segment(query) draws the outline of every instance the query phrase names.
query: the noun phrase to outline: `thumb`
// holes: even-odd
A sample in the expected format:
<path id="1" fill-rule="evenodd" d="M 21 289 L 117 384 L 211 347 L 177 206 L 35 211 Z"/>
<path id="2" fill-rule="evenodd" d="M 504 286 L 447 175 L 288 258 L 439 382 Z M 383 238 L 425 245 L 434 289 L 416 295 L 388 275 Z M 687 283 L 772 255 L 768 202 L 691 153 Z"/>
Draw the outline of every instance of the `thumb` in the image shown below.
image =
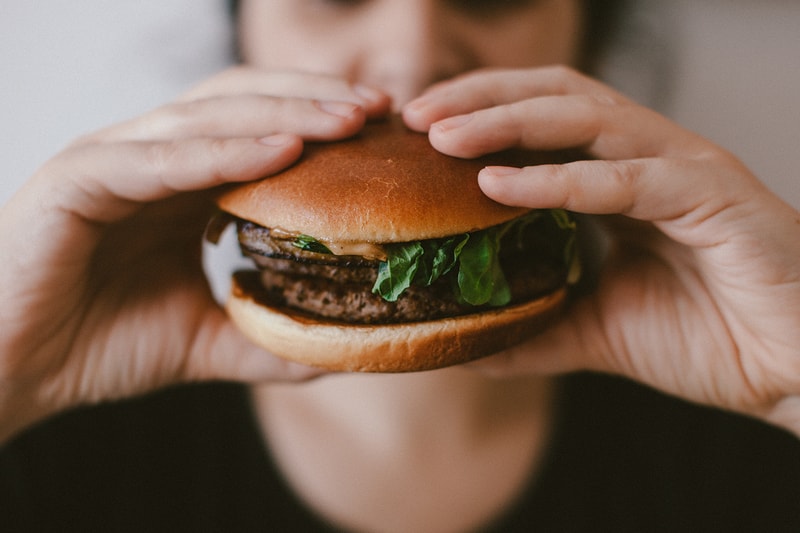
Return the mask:
<path id="1" fill-rule="evenodd" d="M 189 381 L 221 380 L 252 383 L 285 382 L 304 381 L 324 374 L 323 370 L 292 362 L 272 354 L 248 340 L 235 326 L 221 309 L 217 308 L 210 313 L 205 324 L 201 327 L 186 361 L 183 378 Z"/>
<path id="2" fill-rule="evenodd" d="M 563 317 L 547 329 L 523 342 L 496 354 L 470 363 L 469 367 L 494 377 L 512 377 L 518 375 L 556 375 L 581 370 L 610 371 L 602 353 L 608 353 L 609 345 L 590 300 L 580 301 Z"/>
<path id="3" fill-rule="evenodd" d="M 175 141 L 103 143 L 79 145 L 60 154 L 47 165 L 54 171 L 42 173 L 50 185 L 57 184 L 59 193 L 51 198 L 60 212 L 76 214 L 81 220 L 103 223 L 116 222 L 128 216 L 143 204 L 167 198 L 181 192 L 205 190 L 227 183 L 247 181 L 270 175 L 288 166 L 300 156 L 304 144 L 299 137 L 287 134 L 279 134 L 260 139 L 242 138 L 223 139 L 197 138 Z"/>

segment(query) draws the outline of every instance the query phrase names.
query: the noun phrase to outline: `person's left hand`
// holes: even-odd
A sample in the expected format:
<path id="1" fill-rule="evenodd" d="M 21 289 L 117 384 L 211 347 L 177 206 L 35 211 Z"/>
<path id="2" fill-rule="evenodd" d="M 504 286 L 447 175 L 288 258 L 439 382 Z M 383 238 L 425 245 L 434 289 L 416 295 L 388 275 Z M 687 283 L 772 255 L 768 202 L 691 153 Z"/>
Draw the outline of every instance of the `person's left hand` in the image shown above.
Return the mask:
<path id="1" fill-rule="evenodd" d="M 800 433 L 800 214 L 768 190 L 737 158 L 714 144 L 635 103 L 602 84 L 564 67 L 536 69 L 480 71 L 437 85 L 404 108 L 405 121 L 414 129 L 428 131 L 432 145 L 446 154 L 469 158 L 513 147 L 540 150 L 574 148 L 585 150 L 587 160 L 560 165 L 484 169 L 477 178 L 485 194 L 502 203 L 533 208 L 562 208 L 597 216 L 612 238 L 612 247 L 595 291 L 580 300 L 555 327 L 502 354 L 475 364 L 483 370 L 500 374 L 562 372 L 586 368 L 623 375 L 686 399 L 760 417 Z"/>

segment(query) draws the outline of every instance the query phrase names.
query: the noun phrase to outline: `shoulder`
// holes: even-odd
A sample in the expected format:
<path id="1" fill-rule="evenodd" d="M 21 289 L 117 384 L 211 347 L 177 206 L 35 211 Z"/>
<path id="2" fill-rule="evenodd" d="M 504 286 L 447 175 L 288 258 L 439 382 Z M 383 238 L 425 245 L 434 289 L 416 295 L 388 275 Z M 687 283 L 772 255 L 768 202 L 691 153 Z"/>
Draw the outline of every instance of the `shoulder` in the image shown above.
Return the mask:
<path id="1" fill-rule="evenodd" d="M 555 436 L 548 461 L 531 494 L 531 500 L 541 514 L 559 524 L 573 524 L 576 530 L 592 530 L 592 524 L 613 525 L 618 530 L 674 531 L 678 530 L 731 531 L 781 530 L 788 524 L 800 528 L 800 441 L 786 432 L 740 416 L 684 402 L 620 378 L 587 374 L 578 374 L 563 379 Z"/>
<path id="2" fill-rule="evenodd" d="M 248 488 L 263 495 L 269 490 L 256 482 L 270 472 L 258 432 L 252 421 L 246 388 L 232 385 L 211 384 L 179 387 L 131 400 L 75 410 L 50 419 L 20 435 L 0 450 L 0 520 L 5 524 L 18 524 L 21 531 L 44 530 L 70 523 L 82 531 L 101 531 L 110 524 L 125 523 L 132 529 L 148 530 L 153 525 L 185 527 L 202 519 L 205 511 L 213 508 L 219 515 L 234 515 L 240 493 Z"/>

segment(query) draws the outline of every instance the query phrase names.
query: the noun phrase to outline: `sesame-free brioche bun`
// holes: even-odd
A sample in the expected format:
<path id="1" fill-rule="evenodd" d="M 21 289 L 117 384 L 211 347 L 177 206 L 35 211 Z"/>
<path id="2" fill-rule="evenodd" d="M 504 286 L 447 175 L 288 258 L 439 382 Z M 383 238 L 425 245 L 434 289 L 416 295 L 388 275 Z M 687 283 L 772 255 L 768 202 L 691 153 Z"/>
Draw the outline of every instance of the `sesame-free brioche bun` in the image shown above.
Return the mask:
<path id="1" fill-rule="evenodd" d="M 506 349 L 542 329 L 563 308 L 568 290 L 563 266 L 529 267 L 527 258 L 516 263 L 517 276 L 548 278 L 533 291 L 499 308 L 485 304 L 474 308 L 451 294 L 442 299 L 442 287 L 450 294 L 453 282 L 441 280 L 430 301 L 426 289 L 409 289 L 413 296 L 401 295 L 397 301 L 385 301 L 363 282 L 363 271 L 378 272 L 378 256 L 351 252 L 362 248 L 437 239 L 496 227 L 532 213 L 529 209 L 502 205 L 483 195 L 475 179 L 480 169 L 491 164 L 523 165 L 563 162 L 564 157 L 553 154 L 499 154 L 472 160 L 454 158 L 435 151 L 424 134 L 412 132 L 396 117 L 367 124 L 359 135 L 336 143 L 308 143 L 303 156 L 295 165 L 276 175 L 229 189 L 217 199 L 220 209 L 236 220 L 243 252 L 254 258 L 260 270 L 236 272 L 226 309 L 233 323 L 255 343 L 280 357 L 333 371 L 400 372 L 428 370 L 466 362 Z M 319 259 L 315 252 L 297 252 L 300 257 L 289 257 L 296 242 L 286 246 L 287 236 L 308 236 L 337 250 Z M 370 316 L 353 320 L 352 311 Z M 411 315 L 399 316 L 409 307 Z"/>
<path id="2" fill-rule="evenodd" d="M 565 286 L 537 299 L 520 304 L 471 314 L 428 321 L 392 324 L 351 324 L 311 317 L 283 307 L 273 306 L 259 297 L 258 281 L 254 272 L 238 272 L 233 279 L 232 293 L 226 305 L 227 312 L 237 326 L 252 342 L 285 359 L 333 371 L 394 373 L 430 370 L 463 363 L 496 353 L 516 344 L 540 330 L 562 310 L 567 292 Z"/>
<path id="3" fill-rule="evenodd" d="M 308 144 L 300 162 L 277 175 L 235 188 L 218 199 L 218 205 L 225 211 L 269 228 L 277 228 L 312 235 L 323 241 L 389 243 L 431 238 L 473 231 L 502 223 L 524 214 L 530 209 L 503 205 L 488 198 L 479 188 L 476 177 L 481 168 L 491 164 L 514 164 L 514 155 L 490 156 L 477 159 L 461 159 L 444 155 L 433 148 L 425 135 L 406 129 L 398 116 L 391 119 L 367 124 L 361 134 L 346 140 L 330 143 Z M 528 153 L 525 160 L 527 164 L 546 161 L 543 155 Z"/>

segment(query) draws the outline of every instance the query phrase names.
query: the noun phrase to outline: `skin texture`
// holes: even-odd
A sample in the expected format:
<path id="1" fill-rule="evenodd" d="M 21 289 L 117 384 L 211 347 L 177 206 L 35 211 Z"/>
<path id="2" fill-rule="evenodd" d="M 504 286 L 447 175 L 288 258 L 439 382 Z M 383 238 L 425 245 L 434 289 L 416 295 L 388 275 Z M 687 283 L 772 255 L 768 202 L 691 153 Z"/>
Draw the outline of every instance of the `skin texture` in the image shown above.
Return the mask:
<path id="1" fill-rule="evenodd" d="M 575 2 L 525 2 L 484 22 L 461 8 L 470 2 L 376 1 L 355 2 L 245 2 L 242 41 L 245 60 L 266 69 L 302 68 L 384 88 L 410 128 L 427 133 L 434 147 L 447 154 L 468 158 L 511 147 L 535 149 L 579 148 L 594 159 L 567 165 L 520 169 L 486 168 L 477 178 L 485 193 L 499 202 L 528 207 L 563 207 L 595 216 L 611 243 L 596 290 L 577 303 L 571 313 L 552 329 L 507 352 L 468 366 L 486 379 L 465 377 L 462 369 L 447 369 L 431 376 L 392 378 L 345 376 L 321 380 L 299 388 L 261 388 L 256 395 L 259 415 L 288 479 L 308 503 L 340 524 L 368 530 L 466 529 L 485 522 L 519 489 L 512 476 L 482 477 L 475 450 L 508 459 L 515 469 L 536 475 L 537 447 L 546 441 L 549 411 L 524 406 L 549 406 L 545 377 L 582 368 L 623 375 L 686 399 L 761 418 L 799 433 L 800 346 L 800 215 L 768 191 L 733 155 L 569 67 L 552 65 L 575 63 L 579 24 Z M 362 459 L 378 455 L 381 465 L 400 463 L 391 483 Z M 312 438 L 321 428 L 343 437 L 348 446 L 341 450 Z M 459 456 L 458 475 L 414 462 L 417 455 L 429 456 L 431 464 L 446 464 Z M 508 400 L 508 380 L 521 380 L 524 399 Z M 466 486 L 482 488 L 449 503 L 440 497 Z M 321 477 L 320 473 L 342 471 L 359 480 L 357 486 L 342 486 L 342 476 Z M 467 428 L 483 445 L 451 438 Z M 391 505 L 412 492 L 420 498 L 407 506 Z M 488 444 L 482 437 L 503 434 L 515 436 Z M 431 442 L 449 443 L 438 456 Z M 493 425 L 501 413 L 516 421 Z M 375 443 L 376 426 L 388 442 Z M 518 24 L 538 31 L 517 31 Z M 520 431 L 537 427 L 532 435 Z"/>
<path id="2" fill-rule="evenodd" d="M 516 0 L 488 4 L 464 0 L 253 0 L 242 3 L 242 66 L 220 74 L 171 104 L 78 140 L 45 164 L 0 211 L 0 439 L 46 416 L 77 405 L 138 394 L 172 383 L 221 378 L 260 384 L 310 379 L 319 372 L 287 364 L 250 345 L 234 330 L 212 298 L 199 262 L 200 241 L 215 187 L 273 174 L 297 160 L 305 140 L 333 140 L 356 134 L 367 119 L 400 110 L 410 128 L 428 132 L 433 147 L 466 158 L 509 147 L 583 149 L 593 159 L 565 165 L 518 169 L 489 168 L 476 177 L 485 193 L 500 202 L 531 207 L 563 207 L 596 216 L 612 243 L 596 290 L 578 302 L 562 323 L 516 348 L 470 366 L 414 376 L 332 376 L 298 386 L 260 387 L 253 397 L 292 484 L 316 508 L 344 523 L 370 529 L 379 524 L 399 530 L 460 529 L 482 523 L 510 501 L 527 478 L 479 471 L 486 457 L 509 457 L 508 472 L 533 472 L 548 431 L 549 375 L 576 369 L 592 369 L 624 375 L 684 398 L 755 416 L 800 433 L 800 214 L 771 193 L 735 156 L 568 67 L 579 57 L 580 9 L 574 0 Z M 361 486 L 340 488 L 341 477 L 318 478 L 330 464 L 360 475 Z M 334 449 L 318 436 L 315 419 L 346 436 L 347 447 Z M 388 458 L 404 477 L 390 479 L 363 459 L 370 454 L 382 466 Z M 378 503 L 403 501 L 403 494 L 415 494 L 417 508 Z M 436 494 L 458 494 L 443 512 Z M 303 470 L 307 456 L 315 458 L 318 468 Z M 472 488 L 468 494 L 441 487 Z"/>
<path id="3" fill-rule="evenodd" d="M 0 248 L 6 251 L 0 293 L 3 302 L 0 368 L 2 435 L 7 435 L 41 417 L 72 406 L 133 395 L 175 382 L 210 379 L 229 379 L 245 381 L 304 380 L 320 372 L 286 363 L 250 345 L 231 325 L 211 295 L 200 264 L 200 242 L 211 209 L 214 186 L 266 176 L 290 164 L 301 154 L 303 139 L 334 139 L 354 134 L 369 114 L 386 112 L 389 100 L 377 91 L 365 100 L 347 82 L 306 75 L 298 84 L 318 86 L 337 100 L 287 99 L 262 91 L 232 94 L 228 87 L 269 86 L 269 77 L 235 68 L 204 84 L 180 100 L 138 118 L 79 139 L 41 168 L 0 212 Z"/>
<path id="4" fill-rule="evenodd" d="M 297 69 L 328 74 L 382 88 L 392 96 L 396 110 L 434 83 L 474 69 L 486 67 L 524 67 L 553 64 L 574 64 L 578 59 L 582 25 L 580 1 L 572 0 L 508 0 L 497 2 L 465 0 L 277 0 L 269 2 L 244 1 L 241 6 L 241 45 L 244 58 L 248 63 L 270 69 Z"/>
<path id="5" fill-rule="evenodd" d="M 199 243 L 214 186 L 266 176 L 289 165 L 300 155 L 303 141 L 333 140 L 355 134 L 368 118 L 380 116 L 399 106 L 432 82 L 478 66 L 499 63 L 510 65 L 572 61 L 580 26 L 574 1 L 512 2 L 512 9 L 474 11 L 457 2 L 350 2 L 307 0 L 294 1 L 244 3 L 244 21 L 242 30 L 245 60 L 262 68 L 235 67 L 202 84 L 179 99 L 145 115 L 80 138 L 43 165 L 0 211 L 0 244 L 5 256 L 0 277 L 0 296 L 4 303 L 0 344 L 0 439 L 50 414 L 73 406 L 137 394 L 176 382 L 221 378 L 258 382 L 306 379 L 319 372 L 289 365 L 254 348 L 235 332 L 212 299 L 199 264 Z M 393 24 L 368 34 L 375 43 L 365 54 L 363 32 L 377 20 L 405 21 L 413 31 L 402 32 Z M 295 44 L 326 25 L 331 31 L 313 40 L 314 48 L 300 47 L 302 57 L 291 55 L 275 43 Z M 440 19 L 456 16 L 447 38 L 436 38 Z M 269 43 L 252 44 L 253 35 L 274 34 Z M 521 35 L 524 22 L 542 30 Z M 276 14 L 293 15 L 276 26 Z"/>
<path id="6" fill-rule="evenodd" d="M 512 146 L 533 149 L 583 147 L 594 160 L 558 166 L 483 169 L 478 178 L 484 193 L 503 203 L 539 208 L 560 207 L 596 216 L 615 239 L 597 290 L 578 304 L 568 318 L 547 333 L 477 366 L 498 374 L 557 372 L 586 368 L 624 375 L 687 399 L 761 417 L 799 432 L 800 420 L 797 408 L 800 379 L 800 230 L 799 213 L 771 193 L 733 155 L 604 86 L 569 69 L 551 68 L 474 74 L 437 86 L 405 108 L 406 120 L 418 129 L 429 129 L 432 145 L 449 154 L 466 158 Z M 505 89 L 525 85 L 523 92 Z"/>

